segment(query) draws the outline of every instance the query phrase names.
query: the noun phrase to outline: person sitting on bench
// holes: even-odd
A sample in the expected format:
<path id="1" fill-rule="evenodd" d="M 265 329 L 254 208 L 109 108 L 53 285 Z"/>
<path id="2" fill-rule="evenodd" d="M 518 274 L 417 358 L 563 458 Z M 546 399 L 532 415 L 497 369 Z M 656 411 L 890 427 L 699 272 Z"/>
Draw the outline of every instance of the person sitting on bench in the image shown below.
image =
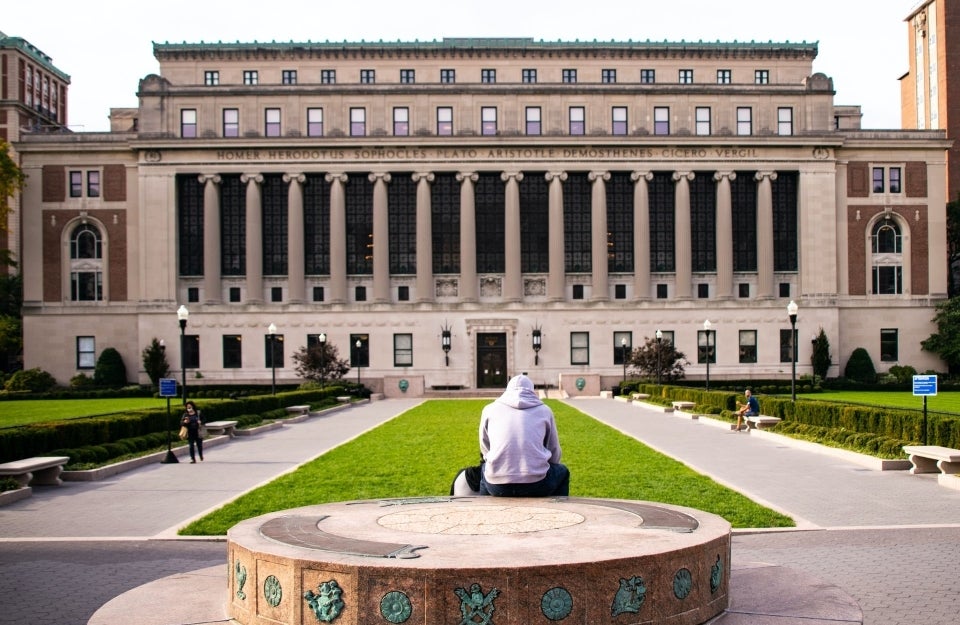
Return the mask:
<path id="1" fill-rule="evenodd" d="M 737 402 L 737 419 L 736 430 L 747 429 L 747 424 L 743 423 L 744 417 L 759 416 L 760 412 L 759 404 L 757 399 L 753 397 L 750 389 L 745 390 L 746 403 Z"/>

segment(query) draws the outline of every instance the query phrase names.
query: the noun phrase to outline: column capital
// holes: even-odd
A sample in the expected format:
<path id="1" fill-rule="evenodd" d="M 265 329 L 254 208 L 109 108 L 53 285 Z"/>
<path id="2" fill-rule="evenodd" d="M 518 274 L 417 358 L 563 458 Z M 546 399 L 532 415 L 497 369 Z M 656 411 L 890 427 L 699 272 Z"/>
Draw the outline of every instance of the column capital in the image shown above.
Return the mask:
<path id="1" fill-rule="evenodd" d="M 688 181 L 692 181 L 695 177 L 695 173 L 691 171 L 686 172 L 682 171 L 674 171 L 672 175 L 672 180 L 676 182 L 684 178 Z"/>
<path id="2" fill-rule="evenodd" d="M 302 173 L 288 173 L 284 174 L 282 178 L 284 182 L 289 183 L 295 181 L 298 183 L 303 184 L 306 180 L 306 175 Z"/>
<path id="3" fill-rule="evenodd" d="M 508 182 L 511 178 L 518 182 L 522 181 L 524 176 L 523 172 L 501 172 L 501 181 Z"/>
<path id="4" fill-rule="evenodd" d="M 384 183 L 389 183 L 392 178 L 391 174 L 388 172 L 372 172 L 368 174 L 368 180 L 374 183 L 381 179 Z"/>
<path id="5" fill-rule="evenodd" d="M 419 182 L 422 180 L 431 183 L 435 180 L 435 174 L 432 172 L 417 172 L 412 174 L 412 180 L 415 182 Z"/>
<path id="6" fill-rule="evenodd" d="M 552 181 L 556 179 L 560 181 L 566 181 L 568 177 L 567 172 L 563 171 L 556 171 L 552 172 L 545 172 L 545 179 L 548 181 Z"/>
<path id="7" fill-rule="evenodd" d="M 472 182 L 477 182 L 479 178 L 478 172 L 459 172 L 454 176 L 458 182 L 462 182 L 468 179 Z"/>
<path id="8" fill-rule="evenodd" d="M 610 171 L 592 171 L 588 173 L 588 181 L 594 182 L 601 179 L 604 181 L 610 180 L 611 176 Z"/>
<path id="9" fill-rule="evenodd" d="M 737 176 L 736 172 L 732 171 L 716 171 L 713 175 L 713 180 L 717 182 L 723 181 L 724 177 L 730 181 L 736 180 Z"/>
<path id="10" fill-rule="evenodd" d="M 201 174 L 198 176 L 198 180 L 201 184 L 205 184 L 208 182 L 215 184 L 220 184 L 222 180 L 220 174 Z"/>
<path id="11" fill-rule="evenodd" d="M 769 178 L 770 182 L 776 180 L 778 176 L 776 171 L 757 171 L 755 174 L 754 179 L 759 182 L 765 178 Z"/>
<path id="12" fill-rule="evenodd" d="M 630 176 L 632 181 L 637 182 L 641 179 L 643 179 L 649 182 L 655 177 L 652 171 L 642 171 L 638 170 L 632 172 Z"/>
<path id="13" fill-rule="evenodd" d="M 241 182 L 246 183 L 252 182 L 258 184 L 262 184 L 264 179 L 263 175 L 258 173 L 254 173 L 250 174 L 241 174 Z"/>
<path id="14" fill-rule="evenodd" d="M 342 172 L 340 173 L 329 173 L 325 174 L 324 178 L 326 182 L 331 183 L 335 181 L 339 182 L 344 184 L 347 183 L 349 178 L 347 174 Z"/>

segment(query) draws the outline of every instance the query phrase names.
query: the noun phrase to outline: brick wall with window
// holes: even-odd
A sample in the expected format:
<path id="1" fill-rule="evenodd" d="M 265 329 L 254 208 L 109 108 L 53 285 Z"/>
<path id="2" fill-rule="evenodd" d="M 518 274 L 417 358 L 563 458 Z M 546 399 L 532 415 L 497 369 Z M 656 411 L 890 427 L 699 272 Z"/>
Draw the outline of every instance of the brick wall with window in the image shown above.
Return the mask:
<path id="1" fill-rule="evenodd" d="M 114 210 L 93 210 L 87 211 L 90 218 L 96 221 L 104 239 L 105 254 L 104 258 L 107 282 L 103 297 L 103 301 L 127 301 L 127 265 L 126 212 Z M 42 239 L 43 251 L 43 302 L 61 302 L 64 297 L 62 287 L 65 268 L 62 250 L 64 227 L 79 215 L 78 210 L 44 210 Z"/>

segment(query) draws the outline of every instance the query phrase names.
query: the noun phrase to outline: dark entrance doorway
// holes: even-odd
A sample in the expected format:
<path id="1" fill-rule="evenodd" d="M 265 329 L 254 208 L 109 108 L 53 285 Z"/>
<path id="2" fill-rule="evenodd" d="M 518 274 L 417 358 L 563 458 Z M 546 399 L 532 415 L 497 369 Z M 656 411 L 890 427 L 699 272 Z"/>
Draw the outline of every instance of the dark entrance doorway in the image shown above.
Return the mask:
<path id="1" fill-rule="evenodd" d="M 505 388 L 508 379 L 507 372 L 507 349 L 505 333 L 477 333 L 477 384 L 478 388 Z"/>

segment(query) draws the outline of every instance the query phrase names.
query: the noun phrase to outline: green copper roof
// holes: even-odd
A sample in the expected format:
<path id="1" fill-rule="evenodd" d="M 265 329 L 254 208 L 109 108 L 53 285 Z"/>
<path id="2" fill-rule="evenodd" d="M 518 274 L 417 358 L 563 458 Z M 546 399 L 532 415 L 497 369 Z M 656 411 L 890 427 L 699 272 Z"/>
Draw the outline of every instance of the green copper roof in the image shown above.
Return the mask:
<path id="1" fill-rule="evenodd" d="M 53 65 L 52 58 L 24 39 L 20 37 L 12 37 L 0 32 L 0 48 L 17 49 L 33 59 L 61 80 L 67 83 L 70 83 L 70 76 L 57 68 Z"/>

